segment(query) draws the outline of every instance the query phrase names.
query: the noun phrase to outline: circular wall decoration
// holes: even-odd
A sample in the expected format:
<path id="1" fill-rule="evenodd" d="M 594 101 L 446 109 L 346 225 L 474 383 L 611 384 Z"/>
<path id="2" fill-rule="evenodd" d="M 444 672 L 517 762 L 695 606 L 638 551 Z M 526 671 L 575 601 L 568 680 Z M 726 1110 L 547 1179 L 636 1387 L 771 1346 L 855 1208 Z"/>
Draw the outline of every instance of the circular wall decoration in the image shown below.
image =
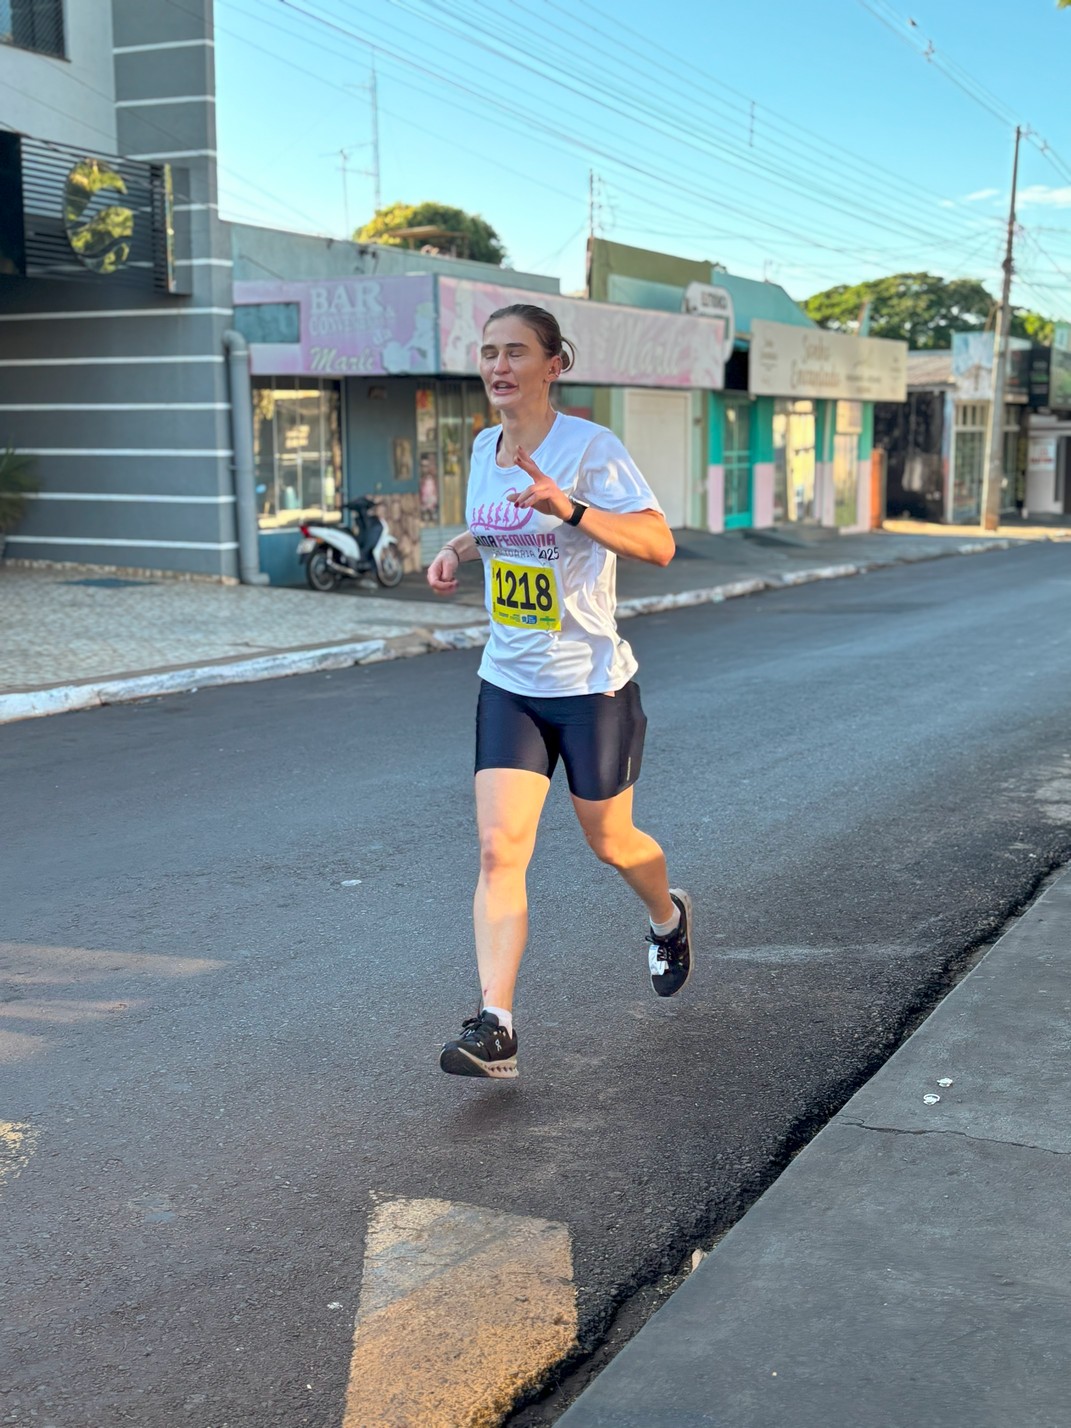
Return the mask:
<path id="1" fill-rule="evenodd" d="M 126 181 L 103 160 L 86 158 L 75 165 L 67 176 L 64 194 L 64 223 L 70 246 L 81 263 L 92 271 L 102 274 L 112 274 L 122 269 L 129 259 L 135 219 L 131 208 L 111 202 L 112 195 L 126 195 Z"/>

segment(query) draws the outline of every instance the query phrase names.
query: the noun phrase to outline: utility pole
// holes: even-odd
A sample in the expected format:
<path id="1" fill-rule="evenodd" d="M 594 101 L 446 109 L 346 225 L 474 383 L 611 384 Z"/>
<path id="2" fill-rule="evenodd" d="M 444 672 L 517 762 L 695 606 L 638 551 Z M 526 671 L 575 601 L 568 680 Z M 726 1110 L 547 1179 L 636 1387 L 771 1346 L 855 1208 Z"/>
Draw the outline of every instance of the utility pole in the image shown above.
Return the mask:
<path id="1" fill-rule="evenodd" d="M 372 174 L 374 185 L 374 195 L 375 211 L 378 212 L 382 207 L 378 97 L 377 78 L 374 55 L 371 66 L 370 94 L 372 125 Z"/>
<path id="2" fill-rule="evenodd" d="M 1001 297 L 997 318 L 991 381 L 991 397 L 986 435 L 981 510 L 981 525 L 984 530 L 995 531 L 999 526 L 1003 477 L 1004 411 L 1008 338 L 1011 318 L 1010 295 L 1013 270 L 1013 252 L 1018 168 L 1022 126 L 1016 127 L 1012 180 Z"/>
<path id="3" fill-rule="evenodd" d="M 340 161 L 339 166 L 342 178 L 343 203 L 344 211 L 344 235 L 347 240 L 351 237 L 349 218 L 349 211 L 347 175 L 352 171 L 347 167 L 351 150 L 342 147 L 338 152 Z"/>

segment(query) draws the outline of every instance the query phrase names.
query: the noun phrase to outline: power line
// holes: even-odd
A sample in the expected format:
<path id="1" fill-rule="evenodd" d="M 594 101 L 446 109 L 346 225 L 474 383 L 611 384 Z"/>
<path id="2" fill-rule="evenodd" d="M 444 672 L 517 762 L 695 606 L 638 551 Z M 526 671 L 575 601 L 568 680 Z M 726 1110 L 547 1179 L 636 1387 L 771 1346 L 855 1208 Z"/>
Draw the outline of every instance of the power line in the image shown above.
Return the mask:
<path id="1" fill-rule="evenodd" d="M 794 141 L 797 134 L 808 135 L 813 142 L 802 146 L 804 151 L 827 152 L 837 155 L 839 164 L 846 158 L 853 167 L 861 168 L 868 178 L 878 173 L 914 195 L 920 193 L 957 208 L 961 205 L 823 136 L 728 84 L 710 71 L 702 69 L 668 48 L 624 23 L 618 15 L 610 16 L 589 1 L 588 11 L 601 16 L 611 28 L 606 30 L 580 19 L 556 0 L 544 0 L 548 6 L 596 35 L 605 51 L 605 45 L 612 43 L 659 69 L 673 81 L 674 93 L 679 88 L 682 72 L 694 74 L 701 83 L 693 83 L 691 87 L 705 104 L 716 103 L 748 124 L 749 140 L 748 147 L 752 147 L 754 115 L 758 111 L 767 127 L 784 136 L 781 142 L 798 148 Z M 735 107 L 722 100 L 715 101 L 708 91 L 711 84 L 741 101 Z M 618 32 L 628 33 L 643 43 L 642 50 L 626 44 L 618 38 Z M 651 50 L 665 55 L 673 63 L 665 65 L 651 59 Z M 518 7 L 521 0 L 511 0 Z"/>
<path id="2" fill-rule="evenodd" d="M 723 162 L 752 176 L 761 173 L 794 190 L 803 200 L 857 218 L 857 194 L 848 194 L 814 182 L 800 184 L 796 171 L 756 157 L 754 153 L 720 140 L 698 137 L 693 117 L 678 119 L 673 113 L 645 98 L 633 98 L 627 108 L 600 98 L 590 90 L 591 78 L 582 70 L 564 68 L 559 54 L 550 61 L 527 45 L 523 55 L 501 51 L 489 42 L 487 36 L 500 39 L 502 31 L 485 23 L 475 35 L 468 29 L 459 30 L 438 16 L 434 0 L 430 0 L 432 13 L 421 18 L 450 34 L 545 80 L 621 118 L 632 120 L 637 111 L 651 116 L 657 123 L 659 132 L 702 153 L 719 155 Z M 913 232 L 931 237 L 931 230 L 923 230 L 904 220 L 902 211 L 890 212 L 888 223 L 875 216 L 884 211 L 872 202 L 868 214 L 870 223 L 893 233 Z M 392 5 L 411 15 L 416 14 L 408 0 L 388 0 Z M 571 73 L 585 89 L 562 78 Z M 429 6 L 429 0 L 415 0 L 418 5 Z"/>
<path id="3" fill-rule="evenodd" d="M 858 257 L 858 250 L 832 243 L 777 222 L 766 215 L 730 202 L 721 193 L 715 198 L 697 187 L 692 176 L 675 182 L 666 179 L 666 167 L 660 157 L 654 161 L 663 165 L 660 169 L 651 169 L 590 142 L 580 142 L 572 134 L 544 125 L 539 129 L 545 143 L 552 136 L 571 149 L 627 169 L 650 181 L 688 195 L 690 202 L 705 202 L 719 210 L 737 213 L 751 222 L 843 256 Z M 331 19 L 291 0 L 279 0 L 280 4 L 318 25 L 410 67 L 440 83 L 457 89 L 485 104 L 488 96 L 413 58 L 411 54 L 402 54 L 382 41 L 353 31 Z"/>

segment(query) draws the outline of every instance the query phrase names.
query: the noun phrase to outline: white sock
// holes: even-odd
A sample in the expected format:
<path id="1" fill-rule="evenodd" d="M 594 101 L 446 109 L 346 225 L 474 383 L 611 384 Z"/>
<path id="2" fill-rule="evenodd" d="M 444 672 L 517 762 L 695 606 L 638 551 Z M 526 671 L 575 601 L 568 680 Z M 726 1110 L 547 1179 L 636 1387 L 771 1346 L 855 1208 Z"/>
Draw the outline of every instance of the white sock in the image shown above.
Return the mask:
<path id="1" fill-rule="evenodd" d="M 513 1018 L 511 1012 L 502 1008 L 490 1005 L 484 1005 L 483 1010 L 496 1016 L 500 1025 L 506 1032 L 507 1036 L 512 1036 L 513 1032 Z"/>
<path id="2" fill-rule="evenodd" d="M 681 915 L 680 909 L 674 905 L 673 916 L 664 923 L 655 923 L 652 918 L 650 925 L 653 933 L 659 937 L 664 937 L 670 934 L 679 926 Z"/>

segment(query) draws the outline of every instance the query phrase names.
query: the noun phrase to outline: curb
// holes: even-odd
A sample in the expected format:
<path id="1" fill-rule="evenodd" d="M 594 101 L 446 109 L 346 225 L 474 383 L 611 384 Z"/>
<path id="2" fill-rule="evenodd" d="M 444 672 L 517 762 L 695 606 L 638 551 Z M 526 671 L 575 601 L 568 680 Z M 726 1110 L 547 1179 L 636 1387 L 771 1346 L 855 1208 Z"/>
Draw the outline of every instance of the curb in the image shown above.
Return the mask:
<path id="1" fill-rule="evenodd" d="M 257 681 L 395 660 L 425 654 L 482 647 L 488 639 L 487 623 L 430 630 L 419 628 L 392 638 L 349 642 L 149 674 L 66 685 L 44 690 L 0 694 L 0 724 L 172 694 L 196 692 L 200 688 Z M 953 550 L 858 563 L 845 563 L 767 577 L 756 577 L 674 594 L 633 598 L 619 602 L 616 615 L 623 619 L 728 600 L 758 593 L 862 574 L 900 564 L 940 558 L 946 554 L 969 555 L 1011 548 L 1010 540 L 962 543 Z"/>

